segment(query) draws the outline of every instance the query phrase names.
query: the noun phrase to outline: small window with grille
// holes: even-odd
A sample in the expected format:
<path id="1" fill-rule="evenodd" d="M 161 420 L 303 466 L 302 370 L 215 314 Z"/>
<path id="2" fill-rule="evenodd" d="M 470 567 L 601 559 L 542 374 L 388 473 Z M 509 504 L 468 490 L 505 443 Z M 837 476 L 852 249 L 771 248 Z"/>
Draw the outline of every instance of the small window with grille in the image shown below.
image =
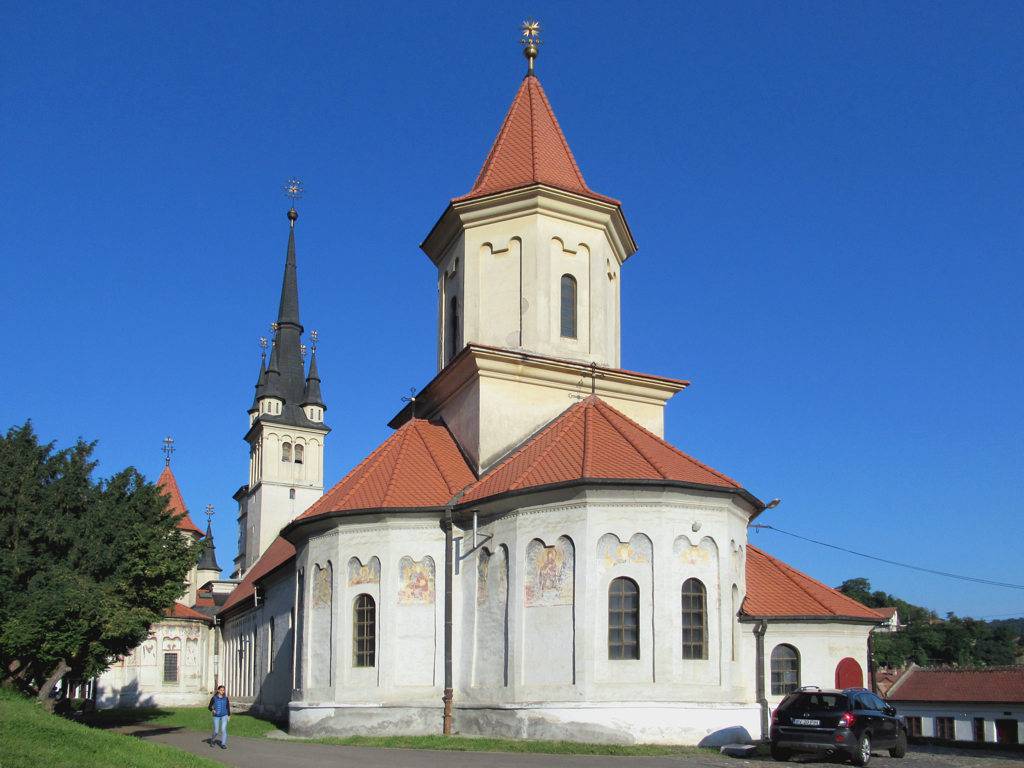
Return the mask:
<path id="1" fill-rule="evenodd" d="M 708 658 L 707 617 L 707 603 L 705 587 L 699 579 L 691 578 L 684 582 L 682 588 L 682 605 L 681 609 L 682 631 L 682 658 L 690 660 L 702 660 Z"/>
<path id="2" fill-rule="evenodd" d="M 369 594 L 360 594 L 355 601 L 353 611 L 353 662 L 355 667 L 375 667 L 375 662 L 376 619 L 375 612 L 375 602 Z"/>
<path id="3" fill-rule="evenodd" d="M 771 695 L 784 695 L 796 691 L 800 686 L 800 661 L 798 652 L 793 646 L 782 644 L 774 648 L 771 655 Z"/>
<path id="4" fill-rule="evenodd" d="M 175 652 L 166 652 L 163 657 L 163 683 L 178 683 L 178 654 Z"/>
<path id="5" fill-rule="evenodd" d="M 640 659 L 639 636 L 639 590 L 636 582 L 628 578 L 620 577 L 613 580 L 609 586 L 608 607 L 608 651 L 609 659 L 616 660 Z"/>

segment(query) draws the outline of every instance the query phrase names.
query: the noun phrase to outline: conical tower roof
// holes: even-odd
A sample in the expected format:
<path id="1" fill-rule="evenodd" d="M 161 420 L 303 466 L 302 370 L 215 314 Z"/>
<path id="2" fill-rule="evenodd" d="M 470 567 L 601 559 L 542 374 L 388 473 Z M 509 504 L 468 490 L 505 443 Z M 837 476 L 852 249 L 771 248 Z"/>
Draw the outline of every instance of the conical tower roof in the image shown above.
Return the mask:
<path id="1" fill-rule="evenodd" d="M 538 78 L 528 73 L 520 86 L 493 145 L 470 192 L 452 201 L 460 202 L 538 184 L 545 185 L 618 206 L 619 201 L 595 192 L 588 187 L 571 151 Z"/>
<path id="2" fill-rule="evenodd" d="M 311 355 L 311 359 L 302 405 L 317 405 L 327 410 L 323 401 L 320 388 L 320 378 L 318 372 L 316 352 L 314 348 Z"/>
<path id="3" fill-rule="evenodd" d="M 219 573 L 221 569 L 216 560 L 214 541 L 212 533 L 211 523 L 208 519 L 208 524 L 203 542 L 204 550 L 200 559 L 197 565 L 197 570 L 201 571 L 206 570 L 211 570 Z"/>
<path id="4" fill-rule="evenodd" d="M 201 536 L 202 532 L 191 519 L 189 515 L 175 477 L 168 463 L 162 471 L 157 481 L 157 486 L 167 498 L 169 511 L 176 517 L 178 529 L 197 537 Z"/>

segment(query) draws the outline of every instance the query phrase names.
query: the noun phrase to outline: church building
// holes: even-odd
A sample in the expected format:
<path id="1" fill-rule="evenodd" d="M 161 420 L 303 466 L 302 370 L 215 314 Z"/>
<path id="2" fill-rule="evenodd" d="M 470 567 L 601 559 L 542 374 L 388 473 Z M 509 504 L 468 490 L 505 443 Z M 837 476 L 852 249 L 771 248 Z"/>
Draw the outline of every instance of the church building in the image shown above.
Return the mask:
<path id="1" fill-rule="evenodd" d="M 770 708 L 798 685 L 863 685 L 869 664 L 868 637 L 883 617 L 748 544 L 748 526 L 767 506 L 740 483 L 664 441 L 664 407 L 688 382 L 620 368 L 620 289 L 637 246 L 619 201 L 588 187 L 533 67 L 537 47 L 527 38 L 529 68 L 470 191 L 450 200 L 420 246 L 437 270 L 437 373 L 390 422 L 393 434 L 323 494 L 326 427 L 313 341 L 308 372 L 303 366 L 293 209 L 278 320 L 269 364 L 261 366 L 248 422 L 249 482 L 235 495 L 240 504 L 237 585 L 218 612 L 223 644 L 221 678 L 236 701 L 285 720 L 295 735 L 464 733 L 497 736 L 616 742 L 708 743 L 765 734 Z"/>

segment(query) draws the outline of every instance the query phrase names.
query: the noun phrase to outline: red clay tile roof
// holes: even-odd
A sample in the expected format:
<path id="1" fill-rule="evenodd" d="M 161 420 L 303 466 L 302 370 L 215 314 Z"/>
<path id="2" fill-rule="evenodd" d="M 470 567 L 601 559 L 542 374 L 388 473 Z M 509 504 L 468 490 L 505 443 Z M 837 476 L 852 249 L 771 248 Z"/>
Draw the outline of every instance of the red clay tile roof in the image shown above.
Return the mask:
<path id="1" fill-rule="evenodd" d="M 897 611 L 897 607 L 880 607 L 873 609 L 883 617 L 887 619 L 891 619 L 895 615 Z"/>
<path id="2" fill-rule="evenodd" d="M 412 419 L 403 425 L 297 519 L 303 520 L 334 512 L 363 510 L 443 507 L 458 492 L 476 479 L 462 455 L 454 439 L 444 424 L 423 419 Z"/>
<path id="3" fill-rule="evenodd" d="M 617 205 L 618 201 L 594 192 L 587 186 L 538 79 L 534 76 L 526 76 L 523 81 L 504 120 L 496 139 L 470 192 L 452 202 L 474 199 L 496 193 L 538 184 L 542 184 Z"/>
<path id="4" fill-rule="evenodd" d="M 278 536 L 230 594 L 218 613 L 222 613 L 234 606 L 253 596 L 255 583 L 272 571 L 283 565 L 295 557 L 296 551 L 293 545 L 285 539 Z"/>
<path id="5" fill-rule="evenodd" d="M 196 620 L 201 620 L 205 622 L 213 622 L 210 617 L 191 608 L 179 602 L 175 602 L 172 608 L 165 610 L 164 615 L 169 618 Z"/>
<path id="6" fill-rule="evenodd" d="M 572 481 L 590 479 L 642 480 L 668 480 L 733 489 L 742 488 L 737 482 L 680 451 L 593 395 L 572 406 L 468 489 L 460 501 L 461 504 L 509 492 Z"/>
<path id="7" fill-rule="evenodd" d="M 828 617 L 862 619 L 869 621 L 882 621 L 882 616 L 875 611 L 797 570 L 752 545 L 748 545 L 746 559 L 746 583 L 747 591 L 741 610 L 744 614 L 754 617 Z"/>
<path id="8" fill-rule="evenodd" d="M 936 702 L 968 702 L 1014 704 L 1024 704 L 1024 666 L 963 669 L 959 668 L 928 668 L 912 667 L 897 680 L 888 693 L 888 698 L 893 701 Z"/>
<path id="9" fill-rule="evenodd" d="M 158 479 L 157 485 L 167 498 L 170 511 L 178 517 L 177 527 L 181 530 L 194 534 L 200 537 L 204 534 L 190 518 L 175 478 L 169 466 L 165 466 Z"/>

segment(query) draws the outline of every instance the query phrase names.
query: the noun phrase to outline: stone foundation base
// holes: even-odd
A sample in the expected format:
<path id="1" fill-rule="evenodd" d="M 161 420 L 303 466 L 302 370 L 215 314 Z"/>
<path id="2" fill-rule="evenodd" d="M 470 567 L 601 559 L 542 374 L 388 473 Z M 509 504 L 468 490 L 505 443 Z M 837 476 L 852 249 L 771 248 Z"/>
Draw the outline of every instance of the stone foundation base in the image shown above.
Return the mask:
<path id="1" fill-rule="evenodd" d="M 625 744 L 649 743 L 718 746 L 729 743 L 748 743 L 759 736 L 760 714 L 757 704 L 702 704 L 698 703 L 660 704 L 553 704 L 548 705 L 456 706 L 453 715 L 453 729 L 459 734 L 505 738 Z M 355 704 L 292 702 L 289 706 L 289 733 L 304 737 L 366 735 L 435 735 L 441 732 L 442 706 L 390 706 Z"/>

